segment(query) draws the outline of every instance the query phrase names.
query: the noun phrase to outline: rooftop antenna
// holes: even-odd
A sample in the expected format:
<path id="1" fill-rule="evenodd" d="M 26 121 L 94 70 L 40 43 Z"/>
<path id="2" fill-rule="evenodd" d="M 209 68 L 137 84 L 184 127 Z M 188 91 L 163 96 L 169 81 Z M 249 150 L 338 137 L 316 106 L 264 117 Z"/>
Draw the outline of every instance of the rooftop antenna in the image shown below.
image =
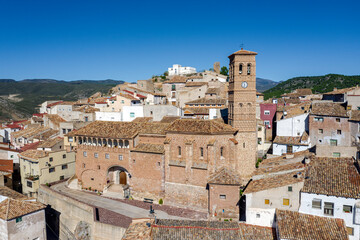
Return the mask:
<path id="1" fill-rule="evenodd" d="M 242 42 L 240 45 L 241 50 L 243 50 L 244 44 Z"/>

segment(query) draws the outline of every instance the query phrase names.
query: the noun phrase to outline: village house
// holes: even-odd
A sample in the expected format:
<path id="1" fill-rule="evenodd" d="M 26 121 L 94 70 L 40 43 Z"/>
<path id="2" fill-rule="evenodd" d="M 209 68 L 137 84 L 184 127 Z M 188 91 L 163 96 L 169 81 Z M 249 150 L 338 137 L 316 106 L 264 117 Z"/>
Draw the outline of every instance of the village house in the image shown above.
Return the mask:
<path id="1" fill-rule="evenodd" d="M 347 109 L 350 110 L 360 110 L 360 89 L 358 86 L 354 87 L 353 87 L 341 89 L 334 88 L 334 90 L 330 92 L 326 93 L 323 94 L 323 96 L 322 100 L 327 100 L 335 102 L 343 103 L 347 103 Z"/>
<path id="2" fill-rule="evenodd" d="M 192 67 L 182 67 L 182 66 L 178 64 L 174 64 L 172 67 L 168 68 L 168 74 L 169 76 L 178 75 L 183 75 L 192 74 L 196 73 L 196 68 Z"/>
<path id="3" fill-rule="evenodd" d="M 16 240 L 21 239 L 30 239 L 45 240 L 47 239 L 46 230 L 45 209 L 46 205 L 36 202 L 21 194 L 6 187 L 0 187 L 0 239 Z"/>
<path id="4" fill-rule="evenodd" d="M 184 116 L 189 117 L 204 119 L 214 119 L 218 118 L 221 119 L 228 112 L 225 110 L 226 106 L 226 99 L 216 98 L 202 98 L 188 102 L 185 103 L 185 107 L 183 108 L 183 112 Z"/>
<path id="5" fill-rule="evenodd" d="M 54 138 L 40 143 L 37 147 L 37 149 L 30 149 L 19 154 L 20 160 L 20 170 L 21 176 L 22 192 L 28 196 L 36 198 L 38 189 L 40 184 L 46 184 L 69 178 L 75 174 L 75 152 L 65 150 L 64 148 L 63 139 L 59 138 Z"/>
<path id="6" fill-rule="evenodd" d="M 266 140 L 268 141 L 272 141 L 275 136 L 276 131 L 276 127 L 275 123 L 276 117 L 277 104 L 269 103 L 261 103 L 259 104 L 260 108 L 260 118 L 263 122 L 265 126 L 266 131 L 265 129 Z"/>
<path id="7" fill-rule="evenodd" d="M 48 132 L 52 133 L 55 135 L 59 132 L 57 131 L 53 132 L 49 132 L 53 130 L 51 128 L 37 125 L 33 125 L 35 126 L 30 126 L 25 129 L 15 132 L 11 134 L 11 144 L 17 149 L 19 149 L 23 147 L 27 144 L 32 143 L 37 141 L 38 140 L 34 139 L 35 137 L 40 138 L 45 138 L 42 136 Z"/>
<path id="8" fill-rule="evenodd" d="M 356 146 L 352 145 L 351 129 L 349 119 L 350 114 L 344 104 L 326 101 L 320 101 L 312 103 L 312 110 L 309 119 L 310 137 L 312 145 L 316 145 L 316 155 L 322 157 L 349 157 L 356 156 L 357 149 Z"/>
<path id="9" fill-rule="evenodd" d="M 312 157 L 306 174 L 304 186 L 301 192 L 299 212 L 319 216 L 331 218 L 339 218 L 344 220 L 350 240 L 360 239 L 360 213 L 359 209 L 360 205 L 360 178 L 358 162 L 351 158 L 338 158 L 316 157 Z"/>

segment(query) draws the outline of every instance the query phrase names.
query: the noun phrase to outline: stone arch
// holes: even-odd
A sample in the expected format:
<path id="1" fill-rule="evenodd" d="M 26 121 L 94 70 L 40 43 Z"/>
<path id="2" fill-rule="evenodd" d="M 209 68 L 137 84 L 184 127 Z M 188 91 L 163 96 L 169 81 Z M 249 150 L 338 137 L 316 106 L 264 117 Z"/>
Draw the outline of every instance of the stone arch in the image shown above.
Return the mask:
<path id="1" fill-rule="evenodd" d="M 124 146 L 123 140 L 119 140 L 119 148 L 123 148 Z"/>
<path id="2" fill-rule="evenodd" d="M 123 185 L 127 185 L 128 183 L 128 178 L 131 178 L 131 174 L 125 168 L 118 165 L 112 165 L 114 166 L 110 166 L 107 170 L 107 183 L 119 184 Z"/>

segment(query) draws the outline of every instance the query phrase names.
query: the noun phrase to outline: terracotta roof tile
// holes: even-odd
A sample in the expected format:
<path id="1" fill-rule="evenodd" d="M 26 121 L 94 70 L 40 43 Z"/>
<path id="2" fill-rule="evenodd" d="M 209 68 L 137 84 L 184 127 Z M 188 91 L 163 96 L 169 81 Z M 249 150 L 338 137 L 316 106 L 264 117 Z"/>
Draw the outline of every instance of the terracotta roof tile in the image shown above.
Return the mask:
<path id="1" fill-rule="evenodd" d="M 91 106 L 85 105 L 84 106 L 78 107 L 74 109 L 74 111 L 78 111 L 86 113 L 93 113 L 101 110 L 99 108 L 95 108 Z"/>
<path id="2" fill-rule="evenodd" d="M 152 122 L 153 120 L 153 118 L 151 117 L 139 117 L 135 118 L 132 122 L 141 123 Z"/>
<path id="3" fill-rule="evenodd" d="M 168 132 L 183 132 L 195 134 L 233 134 L 237 131 L 235 129 L 229 125 L 223 123 L 219 121 L 211 120 L 189 119 L 179 119 L 175 121 L 165 130 Z"/>
<path id="4" fill-rule="evenodd" d="M 360 110 L 352 110 L 350 113 L 350 119 L 348 120 L 355 121 L 360 121 Z"/>
<path id="5" fill-rule="evenodd" d="M 164 149 L 164 145 L 160 144 L 155 144 L 139 143 L 135 148 L 130 151 L 135 152 L 144 152 L 149 153 L 164 154 L 165 150 Z"/>
<path id="6" fill-rule="evenodd" d="M 54 139 L 49 139 L 40 143 L 37 147 L 40 148 L 50 148 L 61 142 L 63 142 L 63 138 L 52 138 Z"/>
<path id="7" fill-rule="evenodd" d="M 222 167 L 222 168 L 218 170 L 209 177 L 208 183 L 211 184 L 231 185 L 240 185 L 240 180 L 239 182 L 240 176 L 239 177 L 238 174 L 233 171 L 232 170 L 225 167 Z"/>
<path id="8" fill-rule="evenodd" d="M 209 115 L 209 109 L 211 108 L 203 107 L 189 107 L 187 108 L 183 108 L 185 116 L 186 115 Z"/>
<path id="9" fill-rule="evenodd" d="M 18 200 L 29 200 L 30 198 L 9 188 L 5 186 L 0 186 L 0 195 L 6 197 Z"/>
<path id="10" fill-rule="evenodd" d="M 220 90 L 219 88 L 208 88 L 206 92 L 206 94 L 219 94 Z"/>
<path id="11" fill-rule="evenodd" d="M 355 89 L 355 87 L 349 87 L 351 88 L 338 89 L 334 89 L 333 91 L 325 93 L 322 94 L 324 95 L 330 95 L 343 94 L 347 92 Z"/>
<path id="12" fill-rule="evenodd" d="M 270 177 L 252 181 L 249 184 L 246 188 L 243 194 L 247 194 L 266 190 L 281 187 L 305 181 L 303 177 L 299 177 L 298 175 L 299 171 L 295 171 L 289 173 L 273 176 L 275 177 Z M 299 172 L 301 172 L 300 176 L 305 172 L 301 171 Z"/>
<path id="13" fill-rule="evenodd" d="M 343 117 L 348 117 L 347 111 L 345 107 L 342 104 L 338 103 L 331 102 L 327 102 L 323 101 L 325 102 L 316 102 L 312 104 L 312 108 L 311 113 L 313 115 L 334 116 Z"/>
<path id="14" fill-rule="evenodd" d="M 242 50 L 240 50 L 236 52 L 235 52 L 228 57 L 230 57 L 234 55 L 257 55 L 257 54 L 256 52 L 240 49 Z"/>
<path id="15" fill-rule="evenodd" d="M 63 119 L 63 118 L 56 114 L 48 114 L 44 116 L 47 118 L 57 126 L 59 126 L 60 122 L 65 122 L 67 121 Z"/>
<path id="16" fill-rule="evenodd" d="M 278 239 L 296 239 L 301 240 L 316 239 L 339 240 L 345 240 L 349 239 L 347 234 L 346 227 L 344 220 L 340 219 L 316 216 L 292 211 L 276 209 L 276 215 Z"/>
<path id="17" fill-rule="evenodd" d="M 4 220 L 10 220 L 21 216 L 41 210 L 45 208 L 45 205 L 38 202 L 27 201 L 17 200 L 9 198 L 7 198 L 0 203 L 0 218 Z"/>
<path id="18" fill-rule="evenodd" d="M 306 142 L 308 139 L 308 135 L 305 131 L 302 136 L 297 137 L 285 136 L 276 136 L 273 142 L 278 144 L 295 145 L 301 145 L 308 146 L 309 144 L 310 143 L 304 143 L 304 141 Z"/>
<path id="19" fill-rule="evenodd" d="M 213 99 L 209 98 L 202 98 L 198 99 L 184 103 L 187 104 L 212 104 L 219 105 L 217 104 L 225 105 L 226 103 L 226 99 L 218 98 Z"/>
<path id="20" fill-rule="evenodd" d="M 197 87 L 209 84 L 206 82 L 186 82 L 185 87 Z"/>
<path id="21" fill-rule="evenodd" d="M 177 75 L 173 77 L 169 80 L 164 82 L 165 83 L 186 83 L 187 78 L 182 76 Z"/>
<path id="22" fill-rule="evenodd" d="M 163 123 L 171 123 L 176 120 L 181 118 L 179 117 L 181 116 L 164 116 L 160 122 Z"/>
<path id="23" fill-rule="evenodd" d="M 38 142 L 34 142 L 23 146 L 20 150 L 20 152 L 22 152 L 32 149 L 37 149 L 37 146 L 41 143 L 39 140 Z"/>
<path id="24" fill-rule="evenodd" d="M 25 151 L 19 154 L 20 156 L 21 157 L 26 159 L 35 160 L 39 160 L 37 159 L 42 158 L 48 156 L 48 152 L 41 150 L 30 149 L 30 150 Z"/>
<path id="25" fill-rule="evenodd" d="M 360 199 L 360 175 L 355 166 L 352 158 L 338 158 L 316 157 L 312 157 L 311 161 L 306 174 L 309 178 L 305 180 L 304 186 L 301 192 L 313 193 L 333 196 Z"/>

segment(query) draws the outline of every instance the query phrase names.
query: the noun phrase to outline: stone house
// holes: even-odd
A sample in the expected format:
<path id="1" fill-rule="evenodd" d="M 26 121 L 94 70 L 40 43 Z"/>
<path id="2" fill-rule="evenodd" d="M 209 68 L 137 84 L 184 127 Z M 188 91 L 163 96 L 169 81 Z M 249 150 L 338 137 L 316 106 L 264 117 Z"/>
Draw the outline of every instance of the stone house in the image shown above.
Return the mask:
<path id="1" fill-rule="evenodd" d="M 275 119 L 276 115 L 277 104 L 269 103 L 260 103 L 260 117 L 259 117 L 263 122 L 265 126 L 266 132 L 266 140 L 268 141 L 272 141 L 275 135 L 276 131 Z"/>
<path id="2" fill-rule="evenodd" d="M 0 187 L 0 239 L 18 240 L 19 239 L 32 239 L 45 240 L 47 239 L 46 232 L 45 209 L 45 205 L 34 201 L 21 194 L 10 189 L 6 187 Z"/>
<path id="3" fill-rule="evenodd" d="M 360 205 L 360 175 L 358 171 L 358 162 L 351 158 L 338 158 L 316 157 L 312 157 L 309 167 L 307 171 L 304 186 L 301 192 L 299 212 L 319 216 L 330 218 L 339 218 L 344 220 L 350 240 L 360 239 L 360 213 L 359 209 Z"/>
<path id="4" fill-rule="evenodd" d="M 36 125 L 34 126 L 30 126 L 23 130 L 12 133 L 11 138 L 11 144 L 17 149 L 23 148 L 26 144 L 33 143 L 39 140 L 36 139 L 42 138 L 42 140 L 48 131 L 54 135 L 59 131 L 53 132 L 52 133 L 52 129 L 48 127 L 40 126 Z"/>
<path id="5" fill-rule="evenodd" d="M 165 94 L 167 98 L 167 102 L 175 106 L 178 106 L 177 100 L 178 98 L 177 94 L 178 95 L 177 91 L 178 91 L 185 87 L 186 81 L 187 80 L 186 77 L 179 76 L 175 76 L 171 78 L 171 79 L 164 82 L 163 81 L 162 88 L 162 93 L 164 93 Z"/>
<path id="6" fill-rule="evenodd" d="M 347 110 L 344 104 L 326 101 L 320 101 L 312 103 L 312 110 L 309 118 L 310 138 L 311 143 L 316 146 L 316 155 L 323 157 L 349 157 L 356 156 L 357 149 L 356 146 L 352 145 L 351 129 L 349 119 L 350 114 Z"/>
<path id="7" fill-rule="evenodd" d="M 55 138 L 46 141 L 39 144 L 36 150 L 32 149 L 19 153 L 20 161 L 20 167 L 22 190 L 23 193 L 31 197 L 36 197 L 40 184 L 46 184 L 69 178 L 75 174 L 75 152 L 65 150 L 64 148 L 63 139 L 59 138 Z"/>

